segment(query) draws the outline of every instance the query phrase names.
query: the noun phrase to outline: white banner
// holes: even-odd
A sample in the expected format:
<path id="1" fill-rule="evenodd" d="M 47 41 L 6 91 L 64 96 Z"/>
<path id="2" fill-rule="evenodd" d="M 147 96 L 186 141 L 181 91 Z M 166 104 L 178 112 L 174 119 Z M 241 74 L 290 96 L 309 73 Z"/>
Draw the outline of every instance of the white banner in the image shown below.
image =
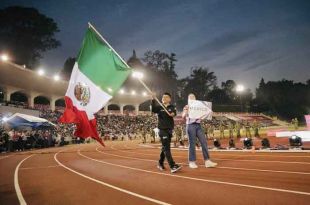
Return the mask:
<path id="1" fill-rule="evenodd" d="M 194 119 L 205 119 L 211 120 L 212 118 L 212 102 L 203 101 L 195 100 L 190 100 L 188 101 L 189 111 L 189 118 Z"/>

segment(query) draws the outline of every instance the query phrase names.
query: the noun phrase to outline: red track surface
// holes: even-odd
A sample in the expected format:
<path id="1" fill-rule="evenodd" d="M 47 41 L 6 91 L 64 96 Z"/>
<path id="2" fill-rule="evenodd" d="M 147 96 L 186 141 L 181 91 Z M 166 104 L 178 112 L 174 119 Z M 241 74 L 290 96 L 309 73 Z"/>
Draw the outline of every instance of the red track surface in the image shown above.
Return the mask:
<path id="1" fill-rule="evenodd" d="M 29 205 L 41 204 L 157 204 L 239 204 L 310 204 L 310 153 L 279 153 L 223 152 L 211 152 L 212 159 L 220 164 L 218 168 L 208 169 L 202 166 L 194 170 L 187 167 L 187 151 L 179 150 L 172 150 L 176 162 L 183 163 L 183 169 L 179 172 L 171 175 L 169 170 L 161 172 L 157 170 L 156 165 L 160 149 L 140 147 L 136 142 L 107 142 L 107 147 L 103 148 L 97 144 L 77 145 L 60 148 L 56 148 L 4 155 L 0 155 L 0 204 L 19 204 L 24 201 Z M 197 150 L 198 163 L 202 165 L 202 153 Z M 14 182 L 14 172 L 16 177 Z"/>

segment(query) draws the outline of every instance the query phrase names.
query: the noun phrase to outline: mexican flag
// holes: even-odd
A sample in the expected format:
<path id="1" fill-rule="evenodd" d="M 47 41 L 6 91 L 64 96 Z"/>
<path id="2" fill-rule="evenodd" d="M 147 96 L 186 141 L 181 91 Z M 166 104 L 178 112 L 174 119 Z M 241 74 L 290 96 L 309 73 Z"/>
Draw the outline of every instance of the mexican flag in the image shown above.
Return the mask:
<path id="1" fill-rule="evenodd" d="M 131 72 L 131 68 L 128 67 L 105 41 L 100 38 L 99 34 L 90 26 L 86 33 L 72 72 L 68 88 L 65 97 L 66 108 L 63 115 L 58 121 L 62 123 L 75 123 L 77 128 L 74 134 L 75 136 L 83 138 L 91 137 L 95 139 L 104 146 L 102 141 L 98 134 L 96 127 L 96 120 L 94 114 L 104 107 L 106 104 L 118 90 Z"/>

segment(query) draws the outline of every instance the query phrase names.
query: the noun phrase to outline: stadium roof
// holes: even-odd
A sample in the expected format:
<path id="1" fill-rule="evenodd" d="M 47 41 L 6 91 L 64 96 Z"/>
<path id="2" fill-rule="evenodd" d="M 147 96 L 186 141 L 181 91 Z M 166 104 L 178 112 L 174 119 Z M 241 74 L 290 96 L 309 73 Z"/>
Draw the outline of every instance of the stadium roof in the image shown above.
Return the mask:
<path id="1" fill-rule="evenodd" d="M 23 67 L 19 65 L 9 62 L 0 62 L 0 87 L 4 88 L 13 88 L 17 91 L 20 91 L 28 95 L 31 92 L 38 94 L 36 95 L 48 96 L 46 97 L 53 96 L 58 98 L 62 98 L 64 96 L 68 86 L 68 81 L 62 80 L 55 81 L 53 78 L 46 75 L 41 76 L 36 73 L 38 72 Z M 134 105 L 140 104 L 150 99 L 150 95 L 144 95 L 136 90 L 136 94 L 129 94 L 133 91 L 128 89 L 129 93 L 119 94 L 113 97 L 109 104 L 113 104 Z M 143 90 L 142 85 L 139 91 Z"/>

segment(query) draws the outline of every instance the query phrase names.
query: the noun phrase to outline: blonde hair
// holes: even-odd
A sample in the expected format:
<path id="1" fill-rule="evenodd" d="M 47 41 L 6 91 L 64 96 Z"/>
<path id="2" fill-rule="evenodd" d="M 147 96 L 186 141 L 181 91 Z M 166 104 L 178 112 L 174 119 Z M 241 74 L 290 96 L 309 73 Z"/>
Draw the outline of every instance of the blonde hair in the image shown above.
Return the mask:
<path id="1" fill-rule="evenodd" d="M 191 95 L 192 96 L 196 99 L 196 96 L 192 93 L 191 92 L 188 96 L 188 100 L 189 99 Z"/>

